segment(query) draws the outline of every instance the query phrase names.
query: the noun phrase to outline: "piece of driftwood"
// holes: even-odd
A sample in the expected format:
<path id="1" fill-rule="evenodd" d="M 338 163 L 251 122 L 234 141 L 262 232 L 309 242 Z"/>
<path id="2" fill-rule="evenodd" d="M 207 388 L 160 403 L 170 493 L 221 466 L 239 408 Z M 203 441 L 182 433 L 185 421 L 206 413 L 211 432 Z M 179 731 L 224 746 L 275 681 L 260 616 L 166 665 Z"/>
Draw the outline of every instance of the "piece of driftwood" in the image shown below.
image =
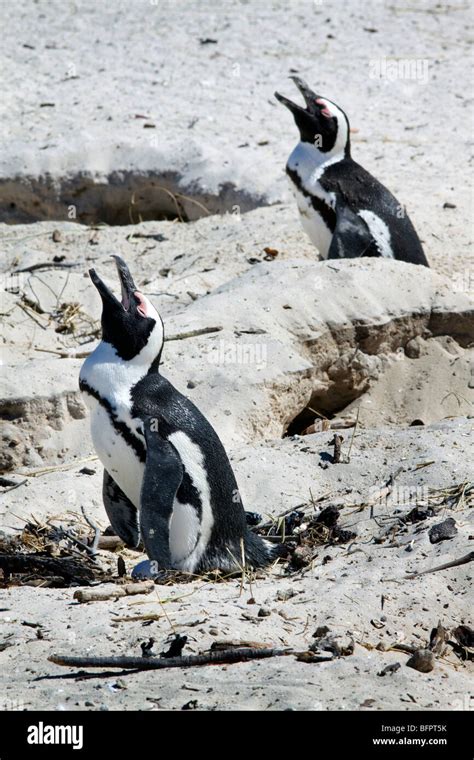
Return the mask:
<path id="1" fill-rule="evenodd" d="M 65 581 L 89 581 L 95 579 L 95 572 L 93 566 L 88 566 L 81 562 L 69 557 L 51 557 L 46 555 L 32 554 L 12 554 L 0 553 L 0 567 L 6 575 L 19 574 L 38 574 L 46 578 L 53 576 L 64 578 Z"/>
<path id="2" fill-rule="evenodd" d="M 16 274 L 36 271 L 48 269 L 69 269 L 80 266 L 80 262 L 70 262 L 41 262 L 17 269 L 12 272 L 12 274 Z"/>
<path id="3" fill-rule="evenodd" d="M 224 328 L 221 326 L 215 326 L 213 327 L 209 327 L 197 328 L 192 330 L 180 332 L 175 334 L 172 334 L 166 337 L 166 342 L 185 339 L 213 333 L 221 331 Z"/>
<path id="4" fill-rule="evenodd" d="M 67 656 L 55 654 L 48 658 L 52 663 L 63 666 L 82 668 L 114 668 L 138 670 L 146 670 L 172 668 L 183 668 L 210 665 L 231 664 L 250 660 L 295 654 L 291 650 L 268 648 L 270 649 L 248 648 L 232 648 L 224 651 L 210 651 L 204 654 L 170 658 L 116 657 L 93 657 Z"/>
<path id="5" fill-rule="evenodd" d="M 341 463 L 341 450 L 342 444 L 344 440 L 343 436 L 335 433 L 333 439 L 329 443 L 329 445 L 334 445 L 333 463 Z"/>
<path id="6" fill-rule="evenodd" d="M 422 575 L 439 571 L 463 565 L 468 563 L 474 560 L 474 551 L 473 551 L 456 560 L 437 566 L 433 568 L 413 573 L 405 576 L 403 580 L 409 579 L 413 579 L 417 577 Z"/>
<path id="7" fill-rule="evenodd" d="M 109 551 L 114 551 L 119 548 L 123 548 L 125 544 L 121 538 L 115 535 L 101 535 L 99 539 L 98 545 L 98 549 Z"/>
<path id="8" fill-rule="evenodd" d="M 230 649 L 239 649 L 243 648 L 258 649 L 270 649 L 273 647 L 269 644 L 252 641 L 226 640 L 217 640 L 211 644 L 211 651 L 226 651 Z"/>
<path id="9" fill-rule="evenodd" d="M 104 588 L 94 588 L 77 590 L 74 594 L 74 599 L 81 603 L 112 600 L 130 595 L 143 594 L 148 594 L 152 592 L 155 587 L 154 581 L 146 581 L 139 583 L 133 583 L 120 586 L 108 586 Z"/>

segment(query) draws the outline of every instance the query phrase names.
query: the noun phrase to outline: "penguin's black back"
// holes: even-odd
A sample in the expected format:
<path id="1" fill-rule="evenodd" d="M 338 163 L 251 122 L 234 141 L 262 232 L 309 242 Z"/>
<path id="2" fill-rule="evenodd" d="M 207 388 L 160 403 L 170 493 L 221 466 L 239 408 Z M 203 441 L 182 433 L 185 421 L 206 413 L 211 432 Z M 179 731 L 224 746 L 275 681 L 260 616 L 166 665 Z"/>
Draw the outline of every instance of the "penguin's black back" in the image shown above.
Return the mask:
<path id="1" fill-rule="evenodd" d="M 325 190 L 336 194 L 338 203 L 345 204 L 355 213 L 362 209 L 372 211 L 384 221 L 390 232 L 392 250 L 395 258 L 411 263 L 429 266 L 417 234 L 404 208 L 388 189 L 360 165 L 351 158 L 347 157 L 342 160 L 328 166 L 319 180 L 321 185 Z"/>
<path id="2" fill-rule="evenodd" d="M 166 439 L 175 432 L 185 433 L 193 443 L 198 445 L 204 457 L 203 465 L 206 471 L 214 520 L 209 547 L 206 553 L 203 569 L 214 567 L 212 558 L 228 554 L 227 547 L 237 554 L 236 558 L 240 563 L 240 537 L 244 538 L 248 563 L 257 566 L 266 565 L 269 560 L 268 552 L 260 539 L 249 532 L 235 477 L 224 447 L 217 434 L 205 417 L 193 403 L 176 389 L 169 381 L 156 371 L 150 371 L 132 390 L 132 417 L 157 419 L 160 436 Z M 199 496 L 186 472 L 177 495 L 178 501 L 191 503 L 199 513 L 201 507 Z"/>

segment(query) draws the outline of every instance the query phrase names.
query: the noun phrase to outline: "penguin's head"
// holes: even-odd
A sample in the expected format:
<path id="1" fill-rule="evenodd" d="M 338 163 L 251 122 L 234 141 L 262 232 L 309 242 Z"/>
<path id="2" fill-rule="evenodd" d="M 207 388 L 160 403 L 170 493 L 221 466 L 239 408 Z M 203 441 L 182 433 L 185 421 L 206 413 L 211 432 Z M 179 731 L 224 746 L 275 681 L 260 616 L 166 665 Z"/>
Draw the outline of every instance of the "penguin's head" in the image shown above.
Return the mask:
<path id="1" fill-rule="evenodd" d="M 118 300 L 93 269 L 89 269 L 89 274 L 102 299 L 102 340 L 111 345 L 122 360 L 129 361 L 136 358 L 150 365 L 158 360 L 162 350 L 164 338 L 164 332 L 162 320 L 158 313 L 146 296 L 137 289 L 126 263 L 118 256 L 114 256 L 121 284 L 121 300 Z"/>
<path id="2" fill-rule="evenodd" d="M 331 101 L 314 93 L 303 80 L 293 75 L 291 78 L 297 86 L 305 101 L 306 107 L 299 106 L 275 91 L 275 97 L 291 111 L 300 133 L 301 141 L 312 144 L 321 154 L 325 154 L 329 158 L 338 155 L 350 156 L 349 120 L 343 110 Z"/>

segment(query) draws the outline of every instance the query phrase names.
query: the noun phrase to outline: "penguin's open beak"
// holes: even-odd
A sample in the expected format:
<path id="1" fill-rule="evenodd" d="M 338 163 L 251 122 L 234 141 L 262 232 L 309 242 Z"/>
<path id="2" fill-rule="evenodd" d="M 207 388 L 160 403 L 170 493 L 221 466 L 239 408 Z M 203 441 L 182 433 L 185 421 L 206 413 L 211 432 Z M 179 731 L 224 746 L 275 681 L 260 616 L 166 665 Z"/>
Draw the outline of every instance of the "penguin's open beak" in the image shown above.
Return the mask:
<path id="1" fill-rule="evenodd" d="M 302 95 L 306 103 L 306 106 L 309 108 L 314 105 L 318 97 L 309 87 L 305 81 L 296 76 L 290 77 L 297 87 Z"/>
<path id="2" fill-rule="evenodd" d="M 293 114 L 306 111 L 302 107 L 298 105 L 276 91 L 274 94 L 277 100 L 287 107 Z"/>
<path id="3" fill-rule="evenodd" d="M 108 305 L 116 308 L 118 306 L 128 312 L 130 306 L 132 294 L 137 290 L 134 282 L 126 263 L 117 255 L 113 256 L 115 260 L 121 284 L 121 292 L 122 298 L 121 303 L 114 295 L 97 274 L 93 268 L 89 270 L 90 277 L 94 285 L 97 289 L 102 299 L 104 307 Z"/>
<path id="4" fill-rule="evenodd" d="M 305 108 L 295 103 L 277 92 L 274 93 L 277 100 L 287 107 L 293 114 L 310 112 L 311 114 L 315 115 L 315 111 L 317 112 L 316 104 L 317 96 L 302 79 L 296 76 L 291 76 L 290 78 L 295 84 L 304 98 L 306 106 Z"/>

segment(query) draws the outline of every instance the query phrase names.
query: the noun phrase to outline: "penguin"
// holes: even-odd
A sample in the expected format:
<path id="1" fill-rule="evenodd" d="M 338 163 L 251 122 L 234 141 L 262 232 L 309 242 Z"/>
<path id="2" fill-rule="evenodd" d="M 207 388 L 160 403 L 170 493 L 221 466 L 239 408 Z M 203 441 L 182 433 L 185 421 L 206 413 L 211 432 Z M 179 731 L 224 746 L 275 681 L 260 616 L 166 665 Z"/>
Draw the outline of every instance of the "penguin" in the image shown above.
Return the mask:
<path id="1" fill-rule="evenodd" d="M 86 359 L 80 371 L 79 386 L 90 412 L 91 433 L 94 446 L 103 467 L 103 503 L 113 529 L 129 547 L 137 547 L 142 540 L 146 552 L 157 573 L 173 569 L 196 574 L 215 569 L 232 573 L 245 566 L 262 567 L 270 563 L 276 555 L 273 546 L 249 530 L 232 467 L 217 433 L 196 406 L 176 389 L 161 373 L 159 368 L 164 342 L 164 326 L 159 314 L 146 296 L 137 289 L 126 264 L 120 257 L 114 256 L 121 284 L 121 301 L 115 296 L 93 269 L 88 272 L 102 299 L 102 339 L 97 347 Z"/>
<path id="2" fill-rule="evenodd" d="M 421 265 L 429 266 L 416 232 L 403 207 L 385 186 L 351 158 L 349 120 L 344 111 L 330 100 L 314 93 L 303 80 L 293 75 L 293 80 L 305 100 L 306 107 L 299 106 L 277 92 L 274 96 L 291 111 L 300 133 L 300 141 L 288 158 L 286 169 L 297 203 L 303 227 L 324 259 L 353 258 L 364 256 L 380 256 Z"/>

